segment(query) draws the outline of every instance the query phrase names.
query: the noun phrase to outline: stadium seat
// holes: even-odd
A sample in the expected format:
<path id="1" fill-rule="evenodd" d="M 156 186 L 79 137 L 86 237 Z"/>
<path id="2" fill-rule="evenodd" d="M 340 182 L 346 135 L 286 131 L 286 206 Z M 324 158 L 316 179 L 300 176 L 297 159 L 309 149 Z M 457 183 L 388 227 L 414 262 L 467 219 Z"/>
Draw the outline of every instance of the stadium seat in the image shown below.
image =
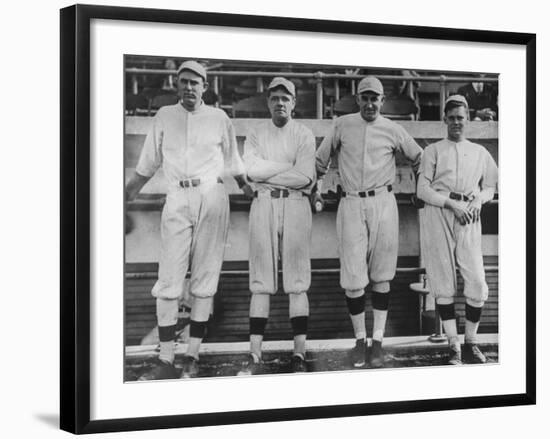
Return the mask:
<path id="1" fill-rule="evenodd" d="M 262 93 L 257 95 L 246 98 L 239 101 L 234 104 L 232 109 L 233 117 L 236 118 L 240 117 L 245 118 L 265 118 L 270 117 L 270 113 L 267 104 L 266 96 Z"/>
<path id="2" fill-rule="evenodd" d="M 346 95 L 334 103 L 333 112 L 334 116 L 341 116 L 346 114 L 353 113 L 359 111 L 359 108 L 356 101 L 356 97 L 353 95 Z"/>
<path id="3" fill-rule="evenodd" d="M 381 114 L 391 119 L 408 120 L 415 120 L 418 112 L 418 109 L 414 101 L 410 98 L 406 96 L 400 96 L 387 98 L 381 110 Z M 339 116 L 360 111 L 356 101 L 356 97 L 353 95 L 348 95 L 335 102 L 333 109 L 333 113 L 335 116 Z"/>
<path id="4" fill-rule="evenodd" d="M 294 117 L 298 119 L 303 118 L 316 118 L 316 92 L 313 90 L 305 90 L 297 90 L 296 105 L 294 112 Z"/>
<path id="5" fill-rule="evenodd" d="M 135 95 L 132 93 L 127 93 L 126 96 L 126 104 L 125 102 L 126 115 L 147 115 L 149 111 L 149 101 L 145 95 L 139 94 Z"/>
<path id="6" fill-rule="evenodd" d="M 389 119 L 400 120 L 416 120 L 418 112 L 418 108 L 415 102 L 410 97 L 401 95 L 396 97 L 386 99 L 380 113 Z"/>
<path id="7" fill-rule="evenodd" d="M 149 111 L 151 115 L 160 108 L 164 106 L 176 104 L 179 100 L 177 93 L 166 92 L 155 96 L 151 101 Z"/>

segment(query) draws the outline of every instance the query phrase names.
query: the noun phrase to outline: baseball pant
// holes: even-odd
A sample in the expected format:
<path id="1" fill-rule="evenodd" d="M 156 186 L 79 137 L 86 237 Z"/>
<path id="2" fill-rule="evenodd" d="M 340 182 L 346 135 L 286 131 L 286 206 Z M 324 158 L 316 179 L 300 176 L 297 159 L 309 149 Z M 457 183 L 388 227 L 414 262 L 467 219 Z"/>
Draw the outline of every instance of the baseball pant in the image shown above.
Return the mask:
<path id="1" fill-rule="evenodd" d="M 305 292 L 309 289 L 311 281 L 310 247 L 312 220 L 312 214 L 308 199 L 300 193 L 292 193 L 286 198 L 271 198 L 269 192 L 261 192 L 252 202 L 249 219 L 249 266 L 250 275 L 249 286 L 252 293 L 276 294 L 278 287 L 278 259 L 282 258 L 283 282 L 283 288 L 286 293 L 296 293 Z"/>
<path id="2" fill-rule="evenodd" d="M 488 288 L 485 279 L 481 242 L 481 221 L 464 225 L 461 225 L 451 210 L 437 207 L 427 204 L 421 217 L 422 237 L 421 248 L 430 290 L 440 304 L 452 303 L 457 290 L 457 282 L 456 271 L 457 265 L 464 280 L 464 295 L 472 306 L 480 307 L 488 296 Z"/>
<path id="3" fill-rule="evenodd" d="M 359 290 L 365 288 L 370 280 L 376 287 L 377 292 L 384 293 L 389 291 L 389 282 L 394 278 L 396 270 L 398 249 L 398 211 L 395 196 L 390 192 L 383 191 L 371 197 L 347 196 L 341 199 L 339 204 L 336 221 L 339 253 L 341 268 L 341 287 L 346 290 Z"/>
<path id="4" fill-rule="evenodd" d="M 165 299 L 177 299 L 185 290 L 184 285 L 187 272 L 190 265 L 190 280 L 189 291 L 192 296 L 205 298 L 213 296 L 217 289 L 224 253 L 229 223 L 229 201 L 223 184 L 211 182 L 194 187 L 179 188 L 168 193 L 161 219 L 161 239 L 162 243 L 159 264 L 159 277 L 151 292 L 154 297 Z"/>

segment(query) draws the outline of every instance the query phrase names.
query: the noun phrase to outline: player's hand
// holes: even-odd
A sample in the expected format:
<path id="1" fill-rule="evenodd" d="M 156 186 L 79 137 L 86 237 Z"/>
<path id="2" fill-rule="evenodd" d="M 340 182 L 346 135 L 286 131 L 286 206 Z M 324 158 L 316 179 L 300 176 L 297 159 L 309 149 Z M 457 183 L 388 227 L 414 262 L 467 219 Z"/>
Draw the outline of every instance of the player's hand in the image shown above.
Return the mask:
<path id="1" fill-rule="evenodd" d="M 481 201 L 479 199 L 475 198 L 469 202 L 467 208 L 470 213 L 471 213 L 472 217 L 472 222 L 475 222 L 480 220 L 481 205 Z"/>
<path id="2" fill-rule="evenodd" d="M 312 209 L 313 213 L 319 213 L 323 211 L 324 207 L 324 200 L 319 192 L 312 192 L 310 196 L 310 202 Z"/>
<path id="3" fill-rule="evenodd" d="M 414 207 L 418 209 L 419 209 L 423 208 L 425 204 L 423 200 L 417 197 L 416 194 L 412 194 L 410 199 L 413 206 Z"/>
<path id="4" fill-rule="evenodd" d="M 246 197 L 250 199 L 252 199 L 254 195 L 254 191 L 250 185 L 248 184 L 246 184 L 242 186 L 241 189 Z"/>
<path id="5" fill-rule="evenodd" d="M 461 225 L 469 224 L 473 221 L 473 217 L 467 206 L 464 205 L 455 201 L 454 200 L 451 205 L 450 203 L 451 209 Z"/>

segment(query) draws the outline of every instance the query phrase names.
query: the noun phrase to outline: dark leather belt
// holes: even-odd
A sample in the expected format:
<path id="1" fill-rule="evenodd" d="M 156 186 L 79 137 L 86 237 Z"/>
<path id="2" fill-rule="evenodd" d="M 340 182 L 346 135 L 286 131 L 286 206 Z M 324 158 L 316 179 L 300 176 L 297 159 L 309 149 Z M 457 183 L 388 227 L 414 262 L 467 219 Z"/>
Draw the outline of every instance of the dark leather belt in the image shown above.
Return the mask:
<path id="1" fill-rule="evenodd" d="M 356 196 L 358 196 L 362 198 L 371 197 L 376 195 L 376 190 L 370 190 L 368 191 L 361 191 L 356 193 Z M 392 185 L 387 185 L 389 186 L 386 186 L 388 192 L 392 192 Z M 347 193 L 346 192 L 342 192 L 342 197 L 346 197 L 347 195 Z"/>
<path id="2" fill-rule="evenodd" d="M 270 191 L 271 198 L 287 198 L 290 194 L 290 192 L 286 189 L 277 189 Z M 257 198 L 258 196 L 258 191 L 254 191 L 254 197 Z M 307 194 L 302 192 L 302 196 L 308 196 Z"/>
<path id="3" fill-rule="evenodd" d="M 449 193 L 449 198 L 454 200 L 463 201 L 470 201 L 470 197 L 463 194 L 452 192 Z"/>
<path id="4" fill-rule="evenodd" d="M 179 185 L 184 188 L 193 187 L 199 186 L 201 183 L 201 179 L 188 179 L 180 181 L 179 180 Z M 221 177 L 217 177 L 217 183 L 221 184 L 223 183 L 223 179 Z"/>

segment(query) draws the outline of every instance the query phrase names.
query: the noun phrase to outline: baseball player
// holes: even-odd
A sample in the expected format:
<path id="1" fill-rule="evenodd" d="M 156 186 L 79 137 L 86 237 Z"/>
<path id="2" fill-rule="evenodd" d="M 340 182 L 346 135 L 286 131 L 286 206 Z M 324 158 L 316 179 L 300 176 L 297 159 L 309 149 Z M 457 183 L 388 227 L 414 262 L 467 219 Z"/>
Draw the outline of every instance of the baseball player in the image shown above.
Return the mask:
<path id="1" fill-rule="evenodd" d="M 464 361 L 476 363 L 486 363 L 486 358 L 477 345 L 476 339 L 482 308 L 488 296 L 482 253 L 480 211 L 482 205 L 493 198 L 498 178 L 497 165 L 488 151 L 482 146 L 469 141 L 463 136 L 468 120 L 468 103 L 462 95 L 453 95 L 446 100 L 444 121 L 447 126 L 447 138 L 426 147 L 422 160 L 418 179 L 417 194 L 425 203 L 422 227 L 422 247 L 429 287 L 434 295 L 445 333 L 449 341 L 449 364 L 462 364 L 461 346 L 458 339 L 454 305 L 454 299 L 457 289 L 456 266 L 464 279 L 464 295 L 466 299 L 466 312 Z"/>
<path id="2" fill-rule="evenodd" d="M 379 114 L 384 101 L 384 91 L 381 83 L 375 76 L 367 76 L 359 82 L 356 99 L 361 111 L 336 119 L 330 132 L 324 139 L 317 152 L 316 162 L 318 177 L 327 171 L 331 156 L 337 156 L 343 191 L 337 214 L 337 231 L 339 255 L 341 268 L 340 277 L 341 286 L 345 291 L 346 300 L 356 340 L 355 348 L 350 352 L 353 367 L 363 367 L 367 361 L 367 335 L 365 321 L 365 288 L 370 281 L 372 285 L 372 302 L 374 323 L 369 363 L 373 367 L 381 367 L 385 364 L 382 344 L 387 316 L 390 287 L 390 281 L 395 277 L 398 249 L 398 210 L 392 187 L 396 173 L 395 152 L 399 151 L 411 161 L 415 171 L 419 164 L 422 150 L 412 137 L 399 125 Z"/>
<path id="3" fill-rule="evenodd" d="M 126 185 L 127 200 L 133 200 L 141 189 L 161 166 L 166 178 L 168 189 L 161 219 L 161 249 L 158 280 L 152 290 L 156 303 L 160 345 L 160 351 L 157 366 L 142 376 L 140 380 L 179 378 L 174 365 L 174 342 L 176 325 L 178 317 L 178 299 L 183 291 L 186 274 L 190 266 L 190 291 L 192 302 L 189 345 L 183 360 L 182 378 L 192 377 L 198 373 L 198 354 L 217 288 L 228 228 L 229 214 L 229 205 L 222 178 L 224 170 L 233 175 L 244 192 L 253 195 L 244 178 L 244 166 L 238 152 L 234 129 L 227 115 L 221 110 L 204 105 L 201 98 L 207 87 L 205 67 L 194 61 L 186 61 L 177 70 L 177 85 L 180 101 L 176 104 L 163 107 L 157 113 L 145 141 L 135 172 Z"/>
<path id="4" fill-rule="evenodd" d="M 310 129 L 292 119 L 291 115 L 296 103 L 296 93 L 294 84 L 285 78 L 275 77 L 269 85 L 267 103 L 272 117 L 251 130 L 245 142 L 244 160 L 248 178 L 255 190 L 249 217 L 249 284 L 251 293 L 250 312 L 250 353 L 248 362 L 239 375 L 255 374 L 260 371 L 262 355 L 261 349 L 266 324 L 269 316 L 270 296 L 278 291 L 278 262 L 280 257 L 282 264 L 283 288 L 289 299 L 289 315 L 294 337 L 294 349 L 292 359 L 292 371 L 297 372 L 306 372 L 306 339 L 309 308 L 307 293 L 311 281 L 310 260 L 310 247 L 312 215 L 308 196 L 315 179 L 315 138 Z"/>

